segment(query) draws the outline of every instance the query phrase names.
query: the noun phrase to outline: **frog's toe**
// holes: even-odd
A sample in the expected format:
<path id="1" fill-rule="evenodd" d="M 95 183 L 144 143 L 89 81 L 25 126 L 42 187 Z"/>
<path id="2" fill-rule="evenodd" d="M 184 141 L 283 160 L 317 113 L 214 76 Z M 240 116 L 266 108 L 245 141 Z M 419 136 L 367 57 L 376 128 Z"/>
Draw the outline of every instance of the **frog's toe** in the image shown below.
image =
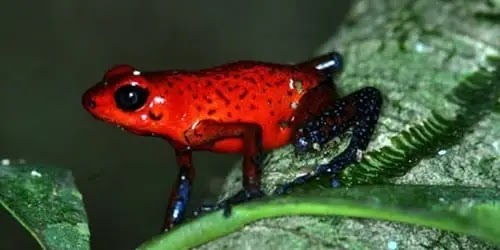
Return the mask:
<path id="1" fill-rule="evenodd" d="M 232 206 L 246 202 L 255 199 L 260 198 L 265 196 L 264 192 L 257 188 L 249 188 L 247 189 L 243 189 L 234 195 L 216 204 L 203 205 L 193 213 L 196 217 L 203 213 L 208 212 L 214 211 L 222 209 L 225 217 L 229 217 L 231 214 Z"/>

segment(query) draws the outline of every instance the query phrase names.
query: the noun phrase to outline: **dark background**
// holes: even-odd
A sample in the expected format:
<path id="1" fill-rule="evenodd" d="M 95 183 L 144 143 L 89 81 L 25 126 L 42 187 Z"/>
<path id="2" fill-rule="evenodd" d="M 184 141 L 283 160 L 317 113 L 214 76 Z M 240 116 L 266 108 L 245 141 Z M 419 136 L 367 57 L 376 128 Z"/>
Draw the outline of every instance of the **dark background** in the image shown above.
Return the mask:
<path id="1" fill-rule="evenodd" d="M 128 62 L 141 70 L 175 68 L 194 69 L 212 66 L 239 59 L 252 59 L 279 62 L 294 62 L 309 58 L 318 46 L 333 34 L 349 8 L 348 1 L 333 1 L 327 0 L 305 1 L 292 0 L 239 2 L 233 1 L 161 1 L 157 0 L 131 1 L 72 1 L 68 0 L 34 1 L 21 0 L 17 1 L 3 1 L 0 5 L 0 70 L 1 158 L 23 158 L 32 163 L 43 163 L 72 169 L 78 186 L 83 195 L 90 222 L 93 249 L 131 249 L 157 233 L 161 226 L 168 193 L 177 171 L 171 147 L 160 139 L 135 136 L 93 119 L 81 108 L 80 97 L 84 90 L 94 84 L 111 65 Z M 197 172 L 192 207 L 215 198 L 225 174 L 239 157 L 202 152 L 194 154 Z M 0 249 L 38 249 L 37 245 L 17 223 L 0 208 Z"/>

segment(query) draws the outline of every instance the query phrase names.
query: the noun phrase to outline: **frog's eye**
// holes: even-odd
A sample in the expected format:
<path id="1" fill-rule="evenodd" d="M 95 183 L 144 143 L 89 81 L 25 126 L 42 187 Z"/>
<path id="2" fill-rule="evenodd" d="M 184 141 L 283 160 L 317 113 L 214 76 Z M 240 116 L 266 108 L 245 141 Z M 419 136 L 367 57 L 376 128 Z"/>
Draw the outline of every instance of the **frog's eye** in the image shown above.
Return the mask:
<path id="1" fill-rule="evenodd" d="M 142 107 L 146 103 L 149 93 L 150 92 L 146 89 L 136 85 L 126 85 L 117 89 L 114 95 L 114 98 L 117 106 L 124 111 L 134 111 Z"/>

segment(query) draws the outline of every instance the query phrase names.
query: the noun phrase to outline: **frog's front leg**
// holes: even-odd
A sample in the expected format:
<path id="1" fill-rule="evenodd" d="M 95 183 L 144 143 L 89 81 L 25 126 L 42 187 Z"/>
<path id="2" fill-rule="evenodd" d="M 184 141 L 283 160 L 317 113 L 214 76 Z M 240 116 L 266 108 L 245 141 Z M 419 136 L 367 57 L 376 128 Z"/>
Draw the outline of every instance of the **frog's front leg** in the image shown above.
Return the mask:
<path id="1" fill-rule="evenodd" d="M 338 180 L 336 176 L 349 165 L 360 160 L 360 155 L 367 147 L 372 136 L 378 120 L 382 103 L 382 95 L 378 89 L 371 87 L 366 87 L 351 94 L 335 102 L 330 106 L 324 109 L 321 115 L 313 118 L 303 127 L 297 131 L 294 145 L 297 151 L 307 151 L 313 148 L 318 149 L 327 142 L 345 132 L 347 129 L 352 128 L 352 135 L 349 143 L 346 149 L 328 163 L 317 166 L 315 170 L 292 181 L 276 189 L 275 194 L 284 194 L 293 186 L 301 184 L 311 179 L 324 175 L 330 175 L 332 178 L 332 186 L 338 186 Z"/>
<path id="2" fill-rule="evenodd" d="M 259 125 L 251 123 L 223 123 L 212 120 L 203 120 L 198 123 L 194 129 L 186 131 L 185 136 L 187 142 L 195 148 L 208 149 L 215 141 L 231 138 L 242 138 L 244 147 L 243 150 L 243 189 L 227 199 L 215 205 L 206 205 L 201 207 L 195 214 L 202 212 L 215 210 L 223 208 L 226 216 L 230 215 L 230 206 L 264 196 L 264 193 L 260 190 L 261 185 L 262 163 L 263 158 L 262 145 L 262 130 Z"/>
<path id="3" fill-rule="evenodd" d="M 177 163 L 179 170 L 176 182 L 173 187 L 171 193 L 167 209 L 163 227 L 163 231 L 166 231 L 178 224 L 181 223 L 184 218 L 185 211 L 190 198 L 192 186 L 192 182 L 194 177 L 195 172 L 192 163 L 192 151 L 184 147 L 179 145 L 174 145 Z"/>

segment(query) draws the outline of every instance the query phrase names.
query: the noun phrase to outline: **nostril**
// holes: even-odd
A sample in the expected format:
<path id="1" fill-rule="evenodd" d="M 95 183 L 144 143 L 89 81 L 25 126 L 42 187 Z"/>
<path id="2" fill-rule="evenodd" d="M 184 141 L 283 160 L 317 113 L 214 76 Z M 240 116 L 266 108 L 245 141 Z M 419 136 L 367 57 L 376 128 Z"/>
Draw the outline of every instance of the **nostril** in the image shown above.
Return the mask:
<path id="1" fill-rule="evenodd" d="M 96 107 L 96 103 L 93 98 L 86 96 L 84 96 L 83 100 L 83 104 L 86 108 L 90 109 L 94 109 Z"/>
<path id="2" fill-rule="evenodd" d="M 93 99 L 89 99 L 87 105 L 89 108 L 94 109 L 96 106 L 96 104 L 94 100 Z"/>

